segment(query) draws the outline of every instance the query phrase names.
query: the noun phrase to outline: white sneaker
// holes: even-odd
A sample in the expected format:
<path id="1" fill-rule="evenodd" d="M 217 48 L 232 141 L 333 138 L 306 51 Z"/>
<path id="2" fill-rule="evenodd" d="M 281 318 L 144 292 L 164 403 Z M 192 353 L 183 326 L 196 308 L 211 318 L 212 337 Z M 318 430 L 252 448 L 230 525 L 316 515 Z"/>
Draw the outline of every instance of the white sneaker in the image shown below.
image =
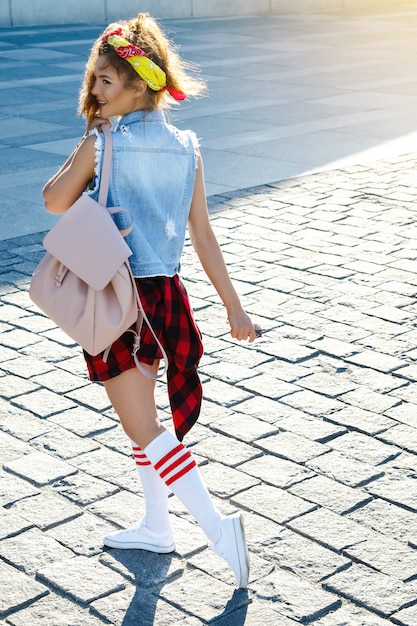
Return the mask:
<path id="1" fill-rule="evenodd" d="M 249 554 L 247 549 L 242 516 L 238 513 L 221 519 L 221 537 L 216 544 L 210 544 L 211 548 L 226 561 L 233 571 L 239 588 L 246 588 L 248 584 L 249 574 Z"/>
<path id="2" fill-rule="evenodd" d="M 112 532 L 105 536 L 103 542 L 105 546 L 121 549 L 141 549 L 153 552 L 162 553 L 169 553 L 175 551 L 175 542 L 171 530 L 164 533 L 156 533 L 149 530 L 144 524 L 140 524 L 136 526 L 125 530 Z"/>

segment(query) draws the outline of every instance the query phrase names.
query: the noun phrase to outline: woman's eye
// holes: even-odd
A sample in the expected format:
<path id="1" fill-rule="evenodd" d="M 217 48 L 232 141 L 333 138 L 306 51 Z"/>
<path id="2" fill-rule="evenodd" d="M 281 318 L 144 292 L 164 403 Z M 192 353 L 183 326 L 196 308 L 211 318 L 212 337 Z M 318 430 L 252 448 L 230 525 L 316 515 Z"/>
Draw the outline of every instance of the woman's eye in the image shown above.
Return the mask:
<path id="1" fill-rule="evenodd" d="M 106 80 L 108 79 L 103 79 L 103 84 L 111 84 L 110 81 Z"/>

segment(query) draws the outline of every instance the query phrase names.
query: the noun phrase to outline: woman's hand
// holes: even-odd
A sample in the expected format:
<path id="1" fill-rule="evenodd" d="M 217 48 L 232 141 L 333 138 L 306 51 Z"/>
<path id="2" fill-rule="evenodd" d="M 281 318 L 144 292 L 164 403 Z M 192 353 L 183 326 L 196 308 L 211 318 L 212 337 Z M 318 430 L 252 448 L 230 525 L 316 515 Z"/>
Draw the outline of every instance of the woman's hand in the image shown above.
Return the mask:
<path id="1" fill-rule="evenodd" d="M 231 330 L 231 336 L 240 341 L 244 341 L 248 339 L 251 344 L 259 334 L 255 326 L 252 322 L 250 318 L 242 308 L 232 311 L 228 311 L 228 319 Z"/>
<path id="2" fill-rule="evenodd" d="M 99 131 L 104 124 L 108 124 L 111 129 L 111 124 L 110 120 L 97 116 L 88 122 L 87 129 L 85 135 L 86 136 L 88 136 L 88 133 L 93 130 L 97 128 Z"/>

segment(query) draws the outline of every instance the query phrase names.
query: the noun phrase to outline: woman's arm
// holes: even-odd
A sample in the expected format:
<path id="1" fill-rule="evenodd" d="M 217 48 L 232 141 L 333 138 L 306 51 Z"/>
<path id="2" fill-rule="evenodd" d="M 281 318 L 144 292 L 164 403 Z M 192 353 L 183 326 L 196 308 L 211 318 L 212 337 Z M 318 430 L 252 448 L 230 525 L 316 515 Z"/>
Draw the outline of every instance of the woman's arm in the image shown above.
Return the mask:
<path id="1" fill-rule="evenodd" d="M 77 199 L 85 189 L 88 183 L 94 175 L 95 161 L 95 136 L 86 137 L 84 136 L 79 144 L 67 160 L 54 176 L 47 182 L 43 189 L 43 194 L 46 210 L 53 214 L 60 214 L 65 212 Z"/>
<path id="2" fill-rule="evenodd" d="M 239 340 L 245 340 L 249 338 L 250 343 L 254 341 L 256 335 L 254 325 L 243 309 L 238 296 L 231 282 L 221 250 L 211 226 L 209 219 L 204 182 L 203 166 L 201 157 L 199 156 L 193 197 L 188 222 L 188 228 L 192 244 L 207 275 L 220 297 L 226 308 L 232 336 Z"/>

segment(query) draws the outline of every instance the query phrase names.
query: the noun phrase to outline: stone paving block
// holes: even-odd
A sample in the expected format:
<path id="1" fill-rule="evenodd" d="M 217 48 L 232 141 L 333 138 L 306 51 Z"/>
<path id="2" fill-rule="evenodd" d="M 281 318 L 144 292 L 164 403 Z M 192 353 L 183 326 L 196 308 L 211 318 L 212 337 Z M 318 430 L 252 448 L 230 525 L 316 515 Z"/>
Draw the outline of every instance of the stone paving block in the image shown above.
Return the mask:
<path id="1" fill-rule="evenodd" d="M 281 401 L 283 403 L 312 415 L 320 417 L 329 415 L 343 408 L 343 404 L 338 401 L 338 400 L 326 398 L 320 394 L 307 390 L 303 390 L 284 397 Z"/>
<path id="2" fill-rule="evenodd" d="M 5 362 L 9 363 L 9 361 L 16 359 L 16 352 L 15 350 L 2 345 L 0 345 L 0 363 L 5 363 Z"/>
<path id="3" fill-rule="evenodd" d="M 284 382 L 270 375 L 272 373 L 268 373 L 236 383 L 237 386 L 251 393 L 264 396 L 273 400 L 277 400 L 298 391 L 298 387 L 290 383 Z"/>
<path id="4" fill-rule="evenodd" d="M 383 464 L 395 458 L 400 455 L 401 449 L 393 445 L 387 445 L 365 434 L 354 432 L 350 432 L 332 440 L 330 446 L 346 455 L 369 464 L 370 465 L 378 465 Z M 398 427 L 395 427 L 385 432 L 382 436 L 384 439 L 389 438 L 389 433 Z"/>
<path id="5" fill-rule="evenodd" d="M 222 464 L 222 463 L 211 462 L 206 465 L 202 466 L 200 470 L 204 482 L 210 492 L 221 498 L 227 498 L 252 487 L 260 483 L 259 479 L 252 477 L 245 473 Z"/>
<path id="6" fill-rule="evenodd" d="M 399 424 L 379 435 L 379 438 L 386 442 L 405 449 L 414 454 L 417 454 L 417 427 L 409 426 L 405 424 Z"/>
<path id="7" fill-rule="evenodd" d="M 214 352 L 211 356 L 212 363 L 225 362 L 233 363 L 233 367 L 236 365 L 240 367 L 248 368 L 255 371 L 259 371 L 259 365 L 263 363 L 271 363 L 273 359 L 270 355 L 267 355 L 252 349 L 252 347 L 245 347 L 244 345 L 240 345 L 238 350 L 235 344 L 231 347 L 225 348 L 220 352 L 218 357 Z M 204 353 L 201 363 L 201 369 L 205 372 L 205 364 L 210 355 Z"/>
<path id="8" fill-rule="evenodd" d="M 386 430 L 396 424 L 395 420 L 372 411 L 362 409 L 361 407 L 350 406 L 342 409 L 330 415 L 326 415 L 325 419 L 329 421 L 364 433 L 373 436 Z"/>
<path id="9" fill-rule="evenodd" d="M 10 399 L 23 394 L 31 392 L 37 389 L 39 389 L 39 385 L 32 382 L 26 380 L 20 377 L 9 374 L 7 376 L 5 375 L 0 378 L 0 396 L 6 399 Z"/>
<path id="10" fill-rule="evenodd" d="M 76 347 L 76 342 L 72 339 L 64 332 L 60 328 L 54 327 L 42 333 L 42 336 L 50 340 L 67 347 Z"/>
<path id="11" fill-rule="evenodd" d="M 417 429 L 417 404 L 409 402 L 403 402 L 401 405 L 397 406 L 390 410 L 386 412 L 386 415 L 392 418 L 396 421 Z M 417 394 L 416 396 L 416 402 L 417 400 Z"/>
<path id="12" fill-rule="evenodd" d="M 385 501 L 378 498 L 371 501 L 361 508 L 351 512 L 348 516 L 350 519 L 363 524 L 381 533 L 399 541 L 409 543 L 412 547 L 417 548 L 417 527 L 415 514 L 400 507 Z"/>
<path id="13" fill-rule="evenodd" d="M 88 512 L 84 512 L 82 515 L 69 521 L 53 527 L 46 532 L 47 536 L 53 538 L 79 555 L 91 556 L 100 553 L 103 547 L 103 537 L 114 530 L 114 526 L 108 522 Z"/>
<path id="14" fill-rule="evenodd" d="M 104 411 L 109 409 L 111 405 L 103 386 L 91 383 L 78 389 L 66 393 L 66 397 L 78 403 L 86 406 L 96 411 Z"/>
<path id="15" fill-rule="evenodd" d="M 94 435 L 92 439 L 96 442 L 98 442 L 107 448 L 122 454 L 131 459 L 131 462 L 134 463 L 131 442 L 122 428 L 120 423 L 113 425 L 116 427 Z M 200 424 L 196 424 L 196 429 L 202 428 Z M 162 415 L 159 419 L 163 419 Z"/>
<path id="16" fill-rule="evenodd" d="M 248 367 L 249 363 L 252 365 L 250 356 L 248 353 L 245 365 L 237 363 L 234 361 L 228 362 L 223 355 L 221 362 L 216 361 L 211 364 L 204 365 L 201 369 L 207 375 L 218 379 L 224 382 L 232 385 L 251 378 L 260 376 L 257 369 Z M 210 314 L 212 313 L 212 309 L 210 307 Z"/>
<path id="17" fill-rule="evenodd" d="M 351 565 L 351 561 L 345 557 L 337 554 L 300 535 L 289 530 L 285 529 L 280 535 L 280 541 L 276 542 L 265 550 L 264 557 L 274 563 L 280 568 L 293 573 L 302 579 L 306 579 L 317 583 L 331 575 L 348 567 Z"/>
<path id="18" fill-rule="evenodd" d="M 25 348 L 30 345 L 37 344 L 40 340 L 37 334 L 33 333 L 20 329 L 14 329 L 2 334 L 1 340 L 3 345 L 10 348 L 18 350 L 19 349 Z M 2 310 L 2 312 L 4 308 L 4 304 Z M 24 314 L 23 312 L 20 313 Z"/>
<path id="19" fill-rule="evenodd" d="M 400 455 L 391 461 L 386 464 L 386 468 L 388 472 L 394 472 L 398 470 L 407 474 L 410 474 L 410 470 L 417 471 L 417 455 L 404 451 Z"/>
<path id="20" fill-rule="evenodd" d="M 413 365 L 408 364 L 399 371 L 398 372 L 398 376 L 404 377 L 406 379 L 415 382 L 417 381 L 417 367 L 414 363 Z M 412 356 L 408 354 L 407 353 L 406 357 L 412 358 Z"/>
<path id="21" fill-rule="evenodd" d="M 186 560 L 188 564 L 225 583 L 231 586 L 235 585 L 235 578 L 233 572 L 226 562 L 213 551 L 209 547 L 193 555 Z M 250 554 L 250 564 L 249 589 L 253 582 L 261 578 L 270 574 L 275 568 L 275 564 L 255 554 Z"/>
<path id="22" fill-rule="evenodd" d="M 290 411 L 295 411 L 295 410 L 282 404 L 278 401 L 260 396 L 256 396 L 246 401 L 240 403 L 236 406 L 236 410 L 243 413 L 248 414 L 263 421 L 273 424 L 283 416 L 287 416 Z"/>
<path id="23" fill-rule="evenodd" d="M 279 420 L 275 425 L 282 431 L 288 431 L 320 443 L 326 443 L 334 438 L 346 433 L 346 429 L 342 426 L 332 424 L 322 419 L 304 414 L 296 411 L 294 415 Z"/>
<path id="24" fill-rule="evenodd" d="M 239 466 L 239 470 L 247 473 L 260 479 L 269 484 L 282 488 L 286 488 L 313 476 L 313 472 L 304 466 L 270 455 L 263 455 L 262 457 L 246 462 Z"/>
<path id="25" fill-rule="evenodd" d="M 99 598 L 124 589 L 126 585 L 124 579 L 117 573 L 102 565 L 96 560 L 82 556 L 78 556 L 68 560 L 53 563 L 45 567 L 38 571 L 38 579 L 46 582 L 60 593 L 67 595 L 79 602 L 83 604 L 88 604 Z"/>
<path id="26" fill-rule="evenodd" d="M 257 485 L 237 495 L 232 496 L 231 503 L 236 504 L 278 523 L 283 524 L 297 517 L 315 509 L 315 505 L 293 495 L 286 491 L 266 485 Z"/>
<path id="27" fill-rule="evenodd" d="M 116 483 L 117 478 L 123 475 L 127 475 L 132 476 L 136 479 L 134 484 L 137 485 L 137 477 L 135 465 L 132 459 L 118 452 L 112 451 L 104 447 L 100 448 L 71 459 L 71 464 L 83 471 L 101 479 Z"/>
<path id="28" fill-rule="evenodd" d="M 80 507 L 69 502 L 63 497 L 57 495 L 48 489 L 44 488 L 41 493 L 14 503 L 10 509 L 12 513 L 16 514 L 27 520 L 42 530 L 46 530 L 53 526 L 70 520 L 82 514 Z"/>
<path id="29" fill-rule="evenodd" d="M 268 344 L 260 344 L 259 350 L 264 353 L 273 356 L 278 359 L 291 363 L 299 363 L 318 355 L 317 350 L 306 347 L 288 339 L 280 339 L 280 340 L 268 342 Z"/>
<path id="30" fill-rule="evenodd" d="M 253 394 L 237 387 L 237 386 L 228 384 L 218 380 L 210 379 L 210 381 L 204 385 L 204 397 L 225 407 L 232 407 L 241 402 L 250 398 Z"/>
<path id="31" fill-rule="evenodd" d="M 26 481 L 22 480 L 14 475 L 8 473 L 0 470 L 0 506 L 8 506 L 20 500 L 40 493 L 38 489 Z"/>
<path id="32" fill-rule="evenodd" d="M 46 339 L 42 339 L 35 344 L 26 346 L 22 351 L 25 356 L 49 363 L 59 363 L 70 357 L 70 350 L 68 347 L 60 345 L 57 342 Z M 79 350 L 78 345 L 72 349 L 75 350 Z"/>
<path id="33" fill-rule="evenodd" d="M 35 574 L 38 569 L 56 561 L 61 561 L 65 559 L 71 559 L 75 556 L 72 551 L 66 548 L 56 541 L 46 535 L 36 528 L 32 528 L 15 536 L 3 540 L 0 544 L 0 554 L 3 559 L 24 572 L 29 575 Z"/>
<path id="34" fill-rule="evenodd" d="M 328 612 L 336 610 L 341 604 L 341 600 L 333 595 L 312 584 L 301 580 L 297 576 L 280 569 L 257 582 L 253 585 L 259 598 L 272 601 L 280 613 L 298 622 L 307 623 L 317 619 Z"/>
<path id="35" fill-rule="evenodd" d="M 401 626 L 414 626 L 417 622 L 417 604 L 408 608 L 403 609 L 395 614 L 391 617 L 391 621 L 395 624 L 399 624 Z"/>
<path id="36" fill-rule="evenodd" d="M 312 539 L 325 547 L 338 551 L 362 542 L 375 536 L 375 533 L 365 527 L 324 508 L 313 511 L 290 521 L 287 525 L 292 529 L 304 536 Z"/>
<path id="37" fill-rule="evenodd" d="M 211 425 L 211 429 L 227 436 L 235 438 L 246 443 L 252 443 L 256 440 L 263 437 L 274 434 L 278 432 L 277 428 L 255 417 L 242 413 L 236 412 L 229 416 L 218 420 Z"/>
<path id="38" fill-rule="evenodd" d="M 279 609 L 269 602 L 257 602 L 248 605 L 237 611 L 215 621 L 216 626 L 240 626 L 243 624 L 246 626 L 258 626 L 262 624 L 264 626 L 294 626 L 294 621 L 279 613 Z"/>
<path id="39" fill-rule="evenodd" d="M 44 418 L 59 412 L 67 410 L 76 406 L 71 401 L 60 395 L 45 389 L 40 389 L 24 395 L 16 397 L 12 401 L 13 404 L 38 416 Z"/>
<path id="40" fill-rule="evenodd" d="M 95 515 L 115 524 L 121 528 L 126 528 L 138 524 L 145 514 L 145 502 L 142 495 L 137 495 L 123 490 L 107 497 L 94 502 L 88 506 L 88 510 Z M 138 493 L 142 493 L 142 488 L 138 484 Z"/>
<path id="41" fill-rule="evenodd" d="M 101 414 L 83 407 L 76 407 L 71 409 L 49 417 L 48 421 L 59 425 L 69 431 L 81 437 L 87 437 L 115 428 L 116 424 L 112 419 Z"/>
<path id="42" fill-rule="evenodd" d="M 233 591 L 233 586 L 227 585 L 199 571 L 188 571 L 180 578 L 168 583 L 161 588 L 159 592 L 160 597 L 177 606 L 182 608 L 203 621 L 209 621 L 234 611 L 250 602 L 247 591 Z"/>
<path id="43" fill-rule="evenodd" d="M 376 413 L 383 413 L 388 410 L 399 404 L 400 400 L 386 394 L 378 393 L 364 387 L 362 387 L 341 396 L 339 399 L 348 404 Z"/>
<path id="44" fill-rule="evenodd" d="M 336 398 L 341 395 L 355 389 L 357 385 L 346 377 L 336 371 L 336 373 L 320 373 L 312 374 L 301 379 L 298 383 L 300 386 L 311 391 L 319 393 L 331 398 Z"/>
<path id="45" fill-rule="evenodd" d="M 14 626 L 42 625 L 65 626 L 100 626 L 104 623 L 94 616 L 86 609 L 78 606 L 73 602 L 55 595 L 50 594 L 29 606 L 7 617 L 9 625 Z"/>
<path id="46" fill-rule="evenodd" d="M 364 350 L 364 351 L 356 355 L 351 356 L 346 359 L 350 362 L 385 373 L 392 373 L 407 365 L 406 360 L 369 350 Z"/>
<path id="47" fill-rule="evenodd" d="M 41 435 L 49 431 L 52 427 L 46 422 L 41 420 L 28 412 L 13 406 L 5 401 L 0 399 L 0 429 L 5 432 L 24 441 L 29 441 L 34 437 Z"/>
<path id="48" fill-rule="evenodd" d="M 42 584 L 36 581 L 0 560 L 0 579 L 2 582 L 2 592 L 0 596 L 0 617 L 4 617 L 24 607 L 49 593 L 49 589 Z"/>
<path id="49" fill-rule="evenodd" d="M 168 603 L 146 589 L 140 589 L 132 585 L 128 585 L 124 590 L 99 599 L 95 601 L 91 604 L 92 611 L 100 617 L 107 621 L 104 623 L 110 623 L 116 626 L 138 626 L 138 615 L 144 625 L 158 624 L 158 626 L 172 626 L 178 623 L 182 626 L 199 626 L 202 622 L 194 618 L 187 618 L 186 613 Z"/>
<path id="50" fill-rule="evenodd" d="M 99 449 L 99 444 L 93 440 L 88 438 L 82 438 L 56 425 L 54 429 L 30 440 L 30 445 L 39 450 L 58 457 L 64 460 L 68 460 L 80 455 L 86 453 Z"/>
<path id="51" fill-rule="evenodd" d="M 0 432 L 0 456 L 2 463 L 12 461 L 32 452 L 31 447 L 26 443 L 4 432 Z"/>
<path id="52" fill-rule="evenodd" d="M 351 487 L 361 487 L 383 476 L 384 472 L 383 470 L 347 456 L 337 451 L 333 451 L 311 460 L 306 463 L 308 467 L 318 473 L 326 476 L 347 485 Z"/>
<path id="53" fill-rule="evenodd" d="M 314 622 L 314 626 L 389 626 L 390 622 L 378 616 L 374 613 L 371 613 L 360 607 L 356 606 L 344 600 L 342 607 L 320 619 L 316 622 Z"/>
<path id="54" fill-rule="evenodd" d="M 201 441 L 192 447 L 192 452 L 201 455 L 210 460 L 214 460 L 221 459 L 222 463 L 231 467 L 235 467 L 244 462 L 252 460 L 262 455 L 261 451 L 257 450 L 251 446 L 226 436 L 219 434 L 214 434 L 209 438 Z"/>
<path id="55" fill-rule="evenodd" d="M 378 496 L 389 502 L 400 505 L 413 512 L 417 512 L 417 482 L 414 477 L 409 477 L 398 474 L 386 474 L 373 483 L 364 488 L 374 496 Z"/>
<path id="56" fill-rule="evenodd" d="M 176 545 L 176 553 L 182 558 L 187 558 L 191 555 L 202 550 L 207 544 L 207 538 L 200 527 L 193 521 L 190 521 L 181 517 L 177 514 L 172 514 L 173 509 L 173 505 L 170 505 L 170 518 L 174 534 Z M 220 507 L 217 507 L 221 513 L 224 513 Z M 190 515 L 190 520 L 192 519 Z"/>
<path id="57" fill-rule="evenodd" d="M 76 503 L 84 506 L 107 497 L 119 491 L 118 487 L 104 480 L 92 476 L 79 470 L 77 473 L 54 482 L 52 488 L 67 498 Z"/>
<path id="58" fill-rule="evenodd" d="M 259 440 L 254 443 L 254 447 L 259 448 L 267 453 L 271 453 L 280 457 L 302 464 L 309 460 L 317 457 L 331 450 L 327 445 L 313 441 L 305 437 L 286 431 L 278 434 L 266 437 Z"/>
<path id="59" fill-rule="evenodd" d="M 58 459 L 42 452 L 33 452 L 22 457 L 4 464 L 4 468 L 8 471 L 34 483 L 35 485 L 40 487 L 52 483 L 57 480 L 76 473 L 77 469 Z"/>
<path id="60" fill-rule="evenodd" d="M 417 577 L 417 551 L 407 546 L 400 542 L 383 535 L 376 535 L 373 539 L 366 540 L 360 544 L 350 547 L 344 550 L 344 554 L 356 561 L 364 564 L 370 567 L 395 578 L 405 581 L 407 581 Z"/>
<path id="61" fill-rule="evenodd" d="M 319 475 L 296 484 L 289 488 L 290 492 L 297 496 L 343 515 L 353 510 L 363 506 L 372 500 L 371 496 L 361 489 L 349 487 L 326 476 Z"/>
<path id="62" fill-rule="evenodd" d="M 24 519 L 2 507 L 0 509 L 0 541 L 5 538 L 13 536 L 25 531 L 32 527 L 32 524 L 26 519 Z"/>
<path id="63" fill-rule="evenodd" d="M 384 617 L 388 617 L 403 608 L 416 599 L 417 595 L 417 583 L 405 583 L 397 579 L 378 572 L 363 565 L 354 565 L 346 571 L 337 574 L 328 579 L 323 585 L 326 589 L 343 596 Z"/>
<path id="64" fill-rule="evenodd" d="M 182 575 L 186 564 L 181 558 L 172 554 L 160 554 L 143 550 L 129 550 L 107 549 L 99 557 L 99 562 L 121 575 L 127 580 L 141 588 L 151 588 L 165 583 L 169 580 Z"/>
<path id="65" fill-rule="evenodd" d="M 417 383 L 409 383 L 409 384 L 399 389 L 395 390 L 395 396 L 403 401 L 407 401 L 411 403 L 416 404 L 417 392 Z M 401 407 L 401 402 L 400 405 Z"/>
<path id="66" fill-rule="evenodd" d="M 38 359 L 19 354 L 19 358 L 15 358 L 13 360 L 9 360 L 2 364 L 2 369 L 10 373 L 28 380 L 33 376 L 54 370 L 54 366 L 49 363 L 42 361 Z M 16 352 L 13 351 L 14 357 L 16 357 Z"/>
<path id="67" fill-rule="evenodd" d="M 64 394 L 75 389 L 82 387 L 89 384 L 88 380 L 74 375 L 61 369 L 56 368 L 52 371 L 31 377 L 31 380 L 37 384 L 56 393 Z"/>
<path id="68" fill-rule="evenodd" d="M 353 344 L 335 339 L 333 338 L 323 337 L 309 344 L 309 347 L 323 353 L 340 358 L 345 358 L 353 355 L 360 352 L 360 348 L 353 345 Z"/>

